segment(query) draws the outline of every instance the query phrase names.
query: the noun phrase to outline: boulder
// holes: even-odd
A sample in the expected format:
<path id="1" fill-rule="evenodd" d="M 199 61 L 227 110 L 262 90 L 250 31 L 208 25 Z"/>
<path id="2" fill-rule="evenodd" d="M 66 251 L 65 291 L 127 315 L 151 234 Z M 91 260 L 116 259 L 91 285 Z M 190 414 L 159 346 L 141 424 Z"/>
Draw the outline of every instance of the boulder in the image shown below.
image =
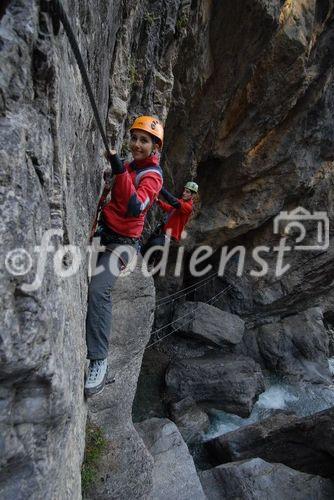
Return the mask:
<path id="1" fill-rule="evenodd" d="M 334 407 L 307 417 L 298 417 L 290 415 L 279 414 L 264 420 L 258 423 L 242 427 L 235 431 L 230 432 L 212 440 L 207 443 L 209 449 L 219 464 L 258 457 L 271 462 L 280 462 L 299 471 L 331 478 L 334 476 Z"/>
<path id="2" fill-rule="evenodd" d="M 210 423 L 208 415 L 200 408 L 197 405 L 193 399 L 188 397 L 176 403 L 172 403 L 171 408 L 171 415 L 173 420 L 176 424 L 184 440 L 190 443 L 201 441 L 204 433 L 208 430 Z"/>
<path id="3" fill-rule="evenodd" d="M 190 336 L 211 344 L 222 347 L 233 346 L 239 343 L 242 339 L 244 331 L 244 321 L 238 316 L 222 310 L 208 304 L 199 302 L 185 302 L 177 307 L 174 314 L 175 328 L 180 329 L 180 331 L 189 334 Z"/>
<path id="4" fill-rule="evenodd" d="M 265 367 L 280 374 L 286 375 L 295 380 L 303 380 L 315 383 L 330 381 L 330 374 L 327 360 L 329 353 L 329 341 L 328 334 L 323 323 L 323 317 L 320 307 L 313 307 L 299 314 L 286 317 L 279 322 L 262 325 L 258 330 L 256 338 L 260 354 L 264 361 Z"/>
<path id="5" fill-rule="evenodd" d="M 288 467 L 279 463 L 269 463 L 259 458 L 226 464 L 198 473 L 205 493 L 210 500 L 256 500 L 260 499 L 281 500 L 284 498 L 293 498 L 294 500 L 317 499 L 330 499 L 334 498 L 334 483 L 330 480 L 318 476 L 302 473 Z"/>
<path id="6" fill-rule="evenodd" d="M 152 418 L 135 425 L 147 448 L 154 459 L 153 482 L 153 488 L 149 497 L 150 500 L 187 500 L 191 498 L 194 500 L 203 500 L 206 498 L 199 480 L 193 460 L 185 443 L 175 424 L 167 419 Z"/>
<path id="7" fill-rule="evenodd" d="M 260 393 L 264 391 L 264 380 L 260 366 L 250 358 L 231 354 L 225 355 L 214 352 L 198 358 L 190 358 L 171 362 L 166 372 L 165 379 L 168 391 L 178 399 L 190 396 L 196 401 L 207 407 L 219 408 L 231 413 L 234 413 L 243 417 L 249 416 L 254 404 Z"/>

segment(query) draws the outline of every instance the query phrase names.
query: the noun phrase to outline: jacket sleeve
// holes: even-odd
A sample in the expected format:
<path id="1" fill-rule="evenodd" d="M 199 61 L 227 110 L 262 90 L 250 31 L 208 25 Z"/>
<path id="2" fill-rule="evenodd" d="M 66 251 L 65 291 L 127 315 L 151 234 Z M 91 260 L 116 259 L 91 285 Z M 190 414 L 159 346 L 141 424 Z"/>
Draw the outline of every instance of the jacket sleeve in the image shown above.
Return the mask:
<path id="1" fill-rule="evenodd" d="M 180 205 L 180 200 L 173 195 L 167 190 L 163 187 L 161 190 L 161 193 L 170 205 L 174 208 L 180 208 L 181 204 Z"/>
<path id="2" fill-rule="evenodd" d="M 191 214 L 191 213 L 193 209 L 193 205 L 191 202 L 180 199 L 179 201 L 180 203 L 180 207 L 179 209 L 182 214 L 186 214 L 187 215 Z"/>
<path id="3" fill-rule="evenodd" d="M 151 205 L 157 196 L 162 186 L 162 179 L 158 174 L 150 173 L 144 176 L 141 180 L 137 189 L 134 186 L 129 172 L 126 170 L 124 172 L 115 176 L 115 181 L 113 189 L 113 197 L 117 200 L 118 208 L 128 215 L 136 217 Z"/>
<path id="4" fill-rule="evenodd" d="M 171 212 L 173 209 L 173 207 L 167 203 L 162 201 L 162 200 L 157 199 L 157 203 L 161 209 L 165 212 Z"/>

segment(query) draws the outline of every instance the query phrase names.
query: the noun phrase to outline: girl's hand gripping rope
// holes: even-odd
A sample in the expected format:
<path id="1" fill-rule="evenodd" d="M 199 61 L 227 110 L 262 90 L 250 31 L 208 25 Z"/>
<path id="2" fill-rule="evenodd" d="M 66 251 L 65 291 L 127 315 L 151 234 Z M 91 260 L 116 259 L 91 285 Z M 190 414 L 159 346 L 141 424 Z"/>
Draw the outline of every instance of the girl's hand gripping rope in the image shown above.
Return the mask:
<path id="1" fill-rule="evenodd" d="M 115 150 L 110 150 L 112 151 L 107 150 L 104 155 L 105 157 L 109 162 L 112 168 L 112 174 L 120 174 L 125 172 L 125 168 L 122 161 L 117 154 Z"/>

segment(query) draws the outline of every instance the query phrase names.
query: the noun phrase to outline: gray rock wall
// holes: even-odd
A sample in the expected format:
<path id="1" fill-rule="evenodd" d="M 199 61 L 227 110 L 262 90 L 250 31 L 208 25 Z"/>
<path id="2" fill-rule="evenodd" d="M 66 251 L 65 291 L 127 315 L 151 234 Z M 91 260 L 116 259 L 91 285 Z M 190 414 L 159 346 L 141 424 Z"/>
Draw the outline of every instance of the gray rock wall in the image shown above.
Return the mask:
<path id="1" fill-rule="evenodd" d="M 293 498 L 297 500 L 303 500 L 306 498 L 319 498 L 328 499 L 334 496 L 334 486 L 332 481 L 321 477 L 298 472 L 280 463 L 270 464 L 258 458 L 237 462 L 216 467 L 212 469 L 201 472 L 200 477 L 204 491 L 210 500 L 222 500 L 236 498 L 243 500 L 254 500 L 258 498 L 269 498 L 273 500 L 280 500 L 286 497 L 290 497 L 293 490 Z"/>
<path id="2" fill-rule="evenodd" d="M 62 27 L 58 34 L 45 11 L 47 2 L 13 0 L 1 10 L 1 78 L 0 82 L 2 191 L 3 197 L 1 232 L 3 240 L 2 258 L 17 247 L 22 247 L 34 257 L 29 274 L 13 276 L 6 268 L 1 271 L 2 313 L 1 352 L 2 452 L 0 492 L 7 497 L 43 496 L 55 498 L 80 498 L 80 467 L 83 454 L 86 411 L 82 391 L 85 350 L 84 334 L 87 282 L 87 267 L 85 259 L 76 275 L 63 280 L 54 274 L 52 256 L 63 244 L 77 245 L 84 256 L 89 231 L 97 201 L 103 164 L 100 156 L 101 142 L 77 65 Z M 166 118 L 173 88 L 173 67 L 180 41 L 184 35 L 189 6 L 177 0 L 152 2 L 88 1 L 62 2 L 70 20 L 88 71 L 102 120 L 108 123 L 108 133 L 112 144 L 120 147 L 131 116 L 141 112 L 154 113 Z M 59 231 L 51 240 L 55 250 L 50 250 L 40 287 L 22 289 L 22 284 L 33 284 L 38 266 L 35 245 L 40 245 L 45 230 Z M 65 263 L 68 270 L 72 263 L 68 258 Z"/>
<path id="3" fill-rule="evenodd" d="M 282 210 L 289 211 L 300 205 L 311 211 L 326 211 L 333 226 L 334 131 L 332 118 L 334 105 L 332 51 L 334 27 L 334 3 L 299 0 L 295 2 L 232 1 L 198 2 L 196 8 L 190 11 L 190 20 L 175 69 L 172 105 L 167 120 L 164 168 L 171 172 L 173 189 L 178 192 L 186 179 L 195 174 L 200 187 L 201 210 L 188 227 L 188 246 L 211 244 L 214 250 L 225 244 L 229 246 L 244 245 L 246 249 L 245 272 L 240 280 L 234 276 L 235 267 L 229 262 L 226 269 L 232 273 L 232 290 L 218 299 L 216 305 L 237 314 L 250 315 L 252 321 L 273 321 L 272 316 L 301 311 L 321 302 L 324 313 L 333 311 L 333 274 L 332 229 L 330 233 L 330 245 L 327 252 L 290 252 L 283 261 L 290 263 L 295 271 L 276 278 L 277 252 L 273 250 L 282 234 L 273 235 L 273 218 Z M 261 254 L 271 269 L 264 277 L 250 276 L 249 272 L 260 268 L 251 255 L 252 249 L 260 245 L 266 245 L 269 251 Z M 219 279 L 195 295 L 194 300 L 205 301 L 223 288 Z M 314 241 L 316 227 L 307 226 L 306 245 Z M 220 250 L 212 258 L 217 271 Z M 295 238 L 291 236 L 287 243 L 294 245 Z"/>
<path id="4" fill-rule="evenodd" d="M 22 283 L 32 283 L 36 274 L 37 255 L 33 247 L 40 245 L 44 232 L 50 228 L 64 231 L 52 239 L 56 249 L 61 243 L 77 245 L 84 254 L 97 197 L 102 166 L 99 154 L 100 141 L 79 73 L 63 29 L 54 37 L 50 18 L 42 12 L 38 1 L 10 1 L 1 22 L 1 93 L 1 175 L 2 211 L 1 220 L 2 262 L 9 251 L 21 246 L 32 255 L 33 263 L 31 271 L 25 276 L 14 276 L 1 266 L 1 310 L 2 322 L 0 348 L 1 408 L 1 458 L 0 491 L 3 498 L 34 498 L 75 499 L 81 497 L 80 469 L 84 446 L 86 410 L 83 398 L 83 371 L 85 358 L 84 323 L 86 306 L 87 270 L 84 260 L 76 276 L 63 280 L 54 273 L 51 250 L 42 284 L 35 290 L 22 290 Z M 105 119 L 108 103 L 108 79 L 118 23 L 120 2 L 99 1 L 63 2 L 69 15 L 90 75 L 101 114 Z"/>

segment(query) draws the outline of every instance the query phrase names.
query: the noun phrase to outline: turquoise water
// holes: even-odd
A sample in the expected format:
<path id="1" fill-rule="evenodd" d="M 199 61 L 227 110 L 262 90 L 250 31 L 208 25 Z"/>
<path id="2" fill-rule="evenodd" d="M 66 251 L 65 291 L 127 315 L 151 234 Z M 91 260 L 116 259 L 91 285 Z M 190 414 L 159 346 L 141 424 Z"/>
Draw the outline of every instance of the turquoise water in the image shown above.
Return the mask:
<path id="1" fill-rule="evenodd" d="M 211 410 L 210 415 L 211 425 L 209 430 L 204 437 L 205 441 L 234 430 L 242 426 L 257 422 L 272 415 L 277 410 L 283 410 L 290 411 L 299 416 L 306 416 L 328 408 L 334 405 L 334 385 L 328 386 L 309 384 L 292 385 L 276 378 L 267 379 L 267 390 L 261 394 L 252 411 L 251 415 L 247 418 L 242 418 L 236 415 L 230 414 L 220 410 Z M 330 372 L 334 375 L 334 357 L 329 359 Z"/>

